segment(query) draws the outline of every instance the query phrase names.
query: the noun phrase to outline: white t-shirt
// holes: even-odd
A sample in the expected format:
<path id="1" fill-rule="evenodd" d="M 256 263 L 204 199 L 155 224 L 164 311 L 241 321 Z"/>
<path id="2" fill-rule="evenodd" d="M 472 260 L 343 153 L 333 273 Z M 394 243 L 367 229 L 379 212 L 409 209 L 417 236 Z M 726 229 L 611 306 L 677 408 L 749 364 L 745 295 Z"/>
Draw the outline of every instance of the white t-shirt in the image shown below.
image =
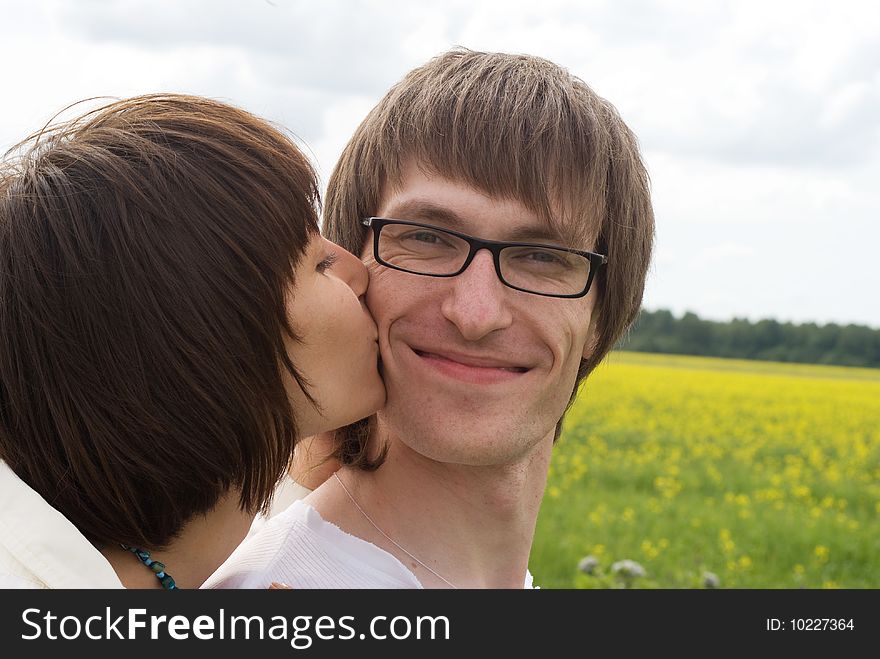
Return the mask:
<path id="1" fill-rule="evenodd" d="M 267 521 L 257 532 L 242 543 L 219 569 L 203 584 L 202 588 L 267 588 L 273 581 L 284 583 L 295 589 L 352 589 L 365 588 L 388 589 L 422 589 L 422 585 L 414 574 L 395 557 L 372 543 L 345 532 L 337 526 L 324 520 L 315 509 L 302 501 L 295 501 L 288 509 Z M 532 577 L 527 571 L 524 588 L 532 588 Z"/>
<path id="2" fill-rule="evenodd" d="M 123 586 L 109 562 L 79 531 L 75 526 L 16 475 L 4 461 L 0 460 L 0 588 L 122 588 Z"/>
<path id="3" fill-rule="evenodd" d="M 249 538 L 256 534 L 271 518 L 276 516 L 287 509 L 294 501 L 305 498 L 313 491 L 293 480 L 288 474 L 277 487 L 275 493 L 269 513 L 265 515 L 257 515 L 254 519 L 248 532 L 246 538 Z"/>

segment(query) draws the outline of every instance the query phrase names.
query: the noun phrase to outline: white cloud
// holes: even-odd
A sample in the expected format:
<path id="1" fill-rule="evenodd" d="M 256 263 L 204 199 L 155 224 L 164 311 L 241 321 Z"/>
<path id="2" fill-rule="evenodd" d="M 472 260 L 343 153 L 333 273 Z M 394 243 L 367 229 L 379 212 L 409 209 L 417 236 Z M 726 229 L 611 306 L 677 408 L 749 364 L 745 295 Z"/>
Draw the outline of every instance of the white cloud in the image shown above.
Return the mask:
<path id="1" fill-rule="evenodd" d="M 873 267 L 880 231 L 880 38 L 880 8 L 870 1 L 799 2 L 755 0 L 697 3 L 684 0 L 488 1 L 363 1 L 115 0 L 0 2 L 0 56 L 5 63 L 0 121 L 0 146 L 8 147 L 72 101 L 95 95 L 122 96 L 153 91 L 184 91 L 228 100 L 290 128 L 313 154 L 324 183 L 348 137 L 372 105 L 410 69 L 452 45 L 535 54 L 557 61 L 613 102 L 641 140 L 652 177 L 658 224 L 658 247 L 645 303 L 722 318 L 735 315 L 880 324 L 880 306 L 866 292 L 880 289 L 880 270 Z M 729 264 L 750 259 L 749 268 L 733 269 Z M 833 262 L 817 256 L 831 252 Z"/>

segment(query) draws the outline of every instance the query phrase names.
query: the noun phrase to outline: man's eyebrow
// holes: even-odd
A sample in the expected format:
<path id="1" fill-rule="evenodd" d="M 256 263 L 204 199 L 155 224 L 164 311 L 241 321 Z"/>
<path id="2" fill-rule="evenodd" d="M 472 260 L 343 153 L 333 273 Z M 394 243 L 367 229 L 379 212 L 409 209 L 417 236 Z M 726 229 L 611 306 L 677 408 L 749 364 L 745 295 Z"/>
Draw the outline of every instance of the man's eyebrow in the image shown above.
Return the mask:
<path id="1" fill-rule="evenodd" d="M 471 235 L 477 233 L 472 225 L 468 223 L 458 214 L 449 208 L 424 200 L 407 200 L 388 209 L 386 216 L 393 219 L 421 221 L 437 225 Z M 511 242 L 545 241 L 565 246 L 568 241 L 550 227 L 543 224 L 537 225 L 521 225 L 511 227 L 510 231 L 505 233 L 504 240 Z"/>
<path id="2" fill-rule="evenodd" d="M 393 205 L 384 216 L 394 219 L 418 221 L 442 225 L 443 227 L 464 232 L 465 223 L 459 215 L 450 209 L 424 200 L 408 200 L 399 204 Z"/>
<path id="3" fill-rule="evenodd" d="M 568 242 L 560 235 L 549 227 L 542 225 L 537 226 L 531 225 L 526 225 L 513 228 L 508 237 L 508 241 L 515 242 L 543 241 L 565 246 L 564 245 Z"/>

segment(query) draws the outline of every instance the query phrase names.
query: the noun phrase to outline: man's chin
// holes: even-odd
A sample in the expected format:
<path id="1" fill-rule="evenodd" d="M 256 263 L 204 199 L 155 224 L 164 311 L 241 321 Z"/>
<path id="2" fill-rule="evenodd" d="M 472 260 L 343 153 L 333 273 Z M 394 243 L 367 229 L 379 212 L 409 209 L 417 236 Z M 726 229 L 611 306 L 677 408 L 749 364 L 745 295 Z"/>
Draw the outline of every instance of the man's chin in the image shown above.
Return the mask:
<path id="1" fill-rule="evenodd" d="M 418 415 L 402 413 L 399 417 L 388 407 L 383 414 L 389 428 L 394 428 L 393 436 L 409 449 L 424 457 L 438 462 L 476 466 L 488 466 L 514 461 L 531 452 L 541 441 L 541 432 L 524 427 L 521 416 L 508 408 L 500 414 L 489 414 L 485 411 L 475 410 L 467 412 L 455 411 L 442 417 L 431 413 L 429 405 L 423 405 Z M 552 438 L 552 427 L 549 434 Z"/>

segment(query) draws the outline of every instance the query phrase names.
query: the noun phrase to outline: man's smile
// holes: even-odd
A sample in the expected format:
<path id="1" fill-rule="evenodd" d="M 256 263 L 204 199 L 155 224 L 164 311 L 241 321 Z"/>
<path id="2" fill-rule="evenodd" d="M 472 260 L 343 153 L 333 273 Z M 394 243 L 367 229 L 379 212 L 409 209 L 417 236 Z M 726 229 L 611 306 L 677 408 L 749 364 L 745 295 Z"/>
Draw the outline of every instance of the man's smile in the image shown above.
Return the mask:
<path id="1" fill-rule="evenodd" d="M 470 354 L 435 348 L 429 350 L 407 345 L 407 351 L 418 359 L 415 363 L 441 375 L 472 384 L 493 384 L 507 382 L 518 379 L 532 369 L 528 366 L 503 358 L 493 355 Z"/>

